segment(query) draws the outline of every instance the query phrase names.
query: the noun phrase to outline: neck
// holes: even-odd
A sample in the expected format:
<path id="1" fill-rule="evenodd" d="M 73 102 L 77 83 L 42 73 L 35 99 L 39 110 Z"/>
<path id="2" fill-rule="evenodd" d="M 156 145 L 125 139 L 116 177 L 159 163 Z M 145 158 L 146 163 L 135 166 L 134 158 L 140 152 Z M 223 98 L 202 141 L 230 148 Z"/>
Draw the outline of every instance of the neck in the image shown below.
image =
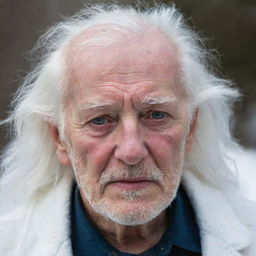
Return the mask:
<path id="1" fill-rule="evenodd" d="M 90 219 L 98 229 L 103 236 L 113 247 L 122 252 L 134 254 L 138 254 L 143 252 L 147 250 L 152 247 L 159 242 L 167 227 L 167 212 L 165 211 L 158 216 L 154 219 L 144 224 L 135 226 L 127 226 L 121 225 L 96 213 L 87 207 L 85 206 L 86 210 L 89 215 Z"/>
<path id="2" fill-rule="evenodd" d="M 167 227 L 167 219 L 166 214 L 164 211 L 161 215 L 147 223 L 142 225 L 132 226 L 124 226 L 114 222 L 110 220 L 105 220 L 104 225 L 98 226 L 100 231 L 103 235 L 111 244 L 114 247 L 120 251 L 123 252 L 136 254 L 141 253 L 154 246 L 161 238 Z"/>

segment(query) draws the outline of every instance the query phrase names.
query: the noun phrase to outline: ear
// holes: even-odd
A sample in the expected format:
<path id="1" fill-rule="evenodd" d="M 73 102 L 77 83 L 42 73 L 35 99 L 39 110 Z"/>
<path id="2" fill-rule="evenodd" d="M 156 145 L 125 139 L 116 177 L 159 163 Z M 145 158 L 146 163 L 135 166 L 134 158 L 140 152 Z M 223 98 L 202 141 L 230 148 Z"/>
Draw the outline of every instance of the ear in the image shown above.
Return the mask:
<path id="1" fill-rule="evenodd" d="M 71 163 L 67 149 L 66 145 L 61 141 L 58 128 L 54 125 L 50 123 L 48 123 L 48 127 L 50 135 L 51 136 L 56 147 L 56 154 L 58 159 L 60 163 L 66 166 L 72 165 L 71 164 Z"/>
<path id="2" fill-rule="evenodd" d="M 194 137 L 196 131 L 198 116 L 199 109 L 198 108 L 194 111 L 193 115 L 192 120 L 190 124 L 189 132 L 186 139 L 186 150 L 187 154 L 191 150 Z"/>

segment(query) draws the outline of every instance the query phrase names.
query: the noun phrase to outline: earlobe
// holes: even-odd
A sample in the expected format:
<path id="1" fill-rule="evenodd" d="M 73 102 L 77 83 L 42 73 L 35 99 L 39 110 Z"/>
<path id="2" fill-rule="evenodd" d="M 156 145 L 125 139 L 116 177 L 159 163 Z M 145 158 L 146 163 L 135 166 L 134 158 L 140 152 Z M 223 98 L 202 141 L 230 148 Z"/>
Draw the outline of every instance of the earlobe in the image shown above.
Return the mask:
<path id="1" fill-rule="evenodd" d="M 199 110 L 198 108 L 194 111 L 192 120 L 190 124 L 189 132 L 187 136 L 186 143 L 186 152 L 190 152 L 190 151 L 192 147 L 193 141 L 195 134 L 197 125 L 198 115 Z"/>
<path id="2" fill-rule="evenodd" d="M 51 138 L 52 138 L 54 143 L 56 147 L 56 155 L 60 163 L 66 166 L 70 166 L 71 164 L 69 157 L 69 156 L 66 145 L 61 141 L 58 128 L 54 125 L 50 123 L 48 123 L 48 127 Z"/>

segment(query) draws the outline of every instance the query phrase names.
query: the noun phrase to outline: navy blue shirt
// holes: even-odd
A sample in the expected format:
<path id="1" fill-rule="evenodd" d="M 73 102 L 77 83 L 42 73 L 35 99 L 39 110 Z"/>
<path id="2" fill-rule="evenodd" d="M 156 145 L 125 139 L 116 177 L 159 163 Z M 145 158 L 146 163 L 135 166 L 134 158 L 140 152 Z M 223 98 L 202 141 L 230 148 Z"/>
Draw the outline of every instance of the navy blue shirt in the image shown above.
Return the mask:
<path id="1" fill-rule="evenodd" d="M 111 246 L 111 244 L 106 240 L 103 237 L 99 232 L 94 224 L 90 221 L 86 212 L 83 206 L 82 201 L 78 187 L 74 186 L 72 195 L 71 212 L 71 241 L 74 256 L 201 256 L 201 249 L 199 231 L 196 221 L 193 209 L 187 196 L 183 188 L 179 188 L 176 198 L 168 209 L 168 227 L 159 242 L 155 246 L 140 254 L 132 254 L 120 252 Z"/>

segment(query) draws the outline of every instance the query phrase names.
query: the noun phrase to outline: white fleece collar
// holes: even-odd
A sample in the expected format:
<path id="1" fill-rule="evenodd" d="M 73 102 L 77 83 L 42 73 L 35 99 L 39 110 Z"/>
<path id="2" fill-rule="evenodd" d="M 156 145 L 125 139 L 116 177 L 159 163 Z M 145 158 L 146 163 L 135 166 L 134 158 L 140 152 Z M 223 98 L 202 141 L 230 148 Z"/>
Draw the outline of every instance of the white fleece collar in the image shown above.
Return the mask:
<path id="1" fill-rule="evenodd" d="M 226 196 L 223 192 L 203 183 L 190 172 L 185 172 L 183 178 L 183 184 L 191 200 L 193 206 L 195 210 L 198 223 L 200 230 L 203 255 L 210 256 L 241 256 L 240 252 L 250 245 L 252 238 L 252 233 L 239 219 L 232 207 Z"/>

